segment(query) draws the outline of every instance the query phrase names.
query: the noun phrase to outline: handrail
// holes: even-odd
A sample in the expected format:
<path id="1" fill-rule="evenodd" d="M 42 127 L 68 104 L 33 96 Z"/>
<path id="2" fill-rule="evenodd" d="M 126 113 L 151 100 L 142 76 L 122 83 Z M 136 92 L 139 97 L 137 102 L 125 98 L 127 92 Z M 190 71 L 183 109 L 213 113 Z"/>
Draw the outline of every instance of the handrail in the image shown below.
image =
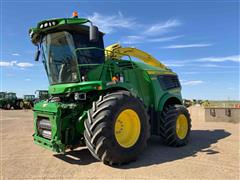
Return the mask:
<path id="1" fill-rule="evenodd" d="M 111 56 L 113 53 L 117 53 L 118 54 L 122 56 L 120 57 L 127 56 L 128 56 L 129 60 L 132 61 L 131 57 L 127 54 L 120 52 L 115 52 L 106 48 L 107 49 L 104 49 L 96 47 L 85 47 L 81 48 L 77 48 L 76 47 L 75 52 L 82 50 L 95 50 L 93 49 L 104 51 L 105 52 L 105 56 L 106 60 L 110 58 L 108 58 L 110 54 Z"/>

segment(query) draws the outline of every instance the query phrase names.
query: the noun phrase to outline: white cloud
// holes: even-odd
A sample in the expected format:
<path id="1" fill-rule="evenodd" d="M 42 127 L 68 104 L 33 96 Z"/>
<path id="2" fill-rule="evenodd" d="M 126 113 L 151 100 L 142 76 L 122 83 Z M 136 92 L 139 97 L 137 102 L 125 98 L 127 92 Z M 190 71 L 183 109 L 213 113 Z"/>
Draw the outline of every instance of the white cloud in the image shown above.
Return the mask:
<path id="1" fill-rule="evenodd" d="M 31 81 L 31 79 L 30 78 L 26 78 L 25 81 Z"/>
<path id="2" fill-rule="evenodd" d="M 23 62 L 25 63 L 17 63 L 16 65 L 19 67 L 23 68 L 32 67 L 34 65 L 31 63 Z"/>
<path id="3" fill-rule="evenodd" d="M 214 71 L 210 70 L 212 71 L 205 71 L 204 74 L 233 74 L 237 72 L 235 71 L 221 71 L 223 70 L 219 71 Z M 185 74 L 189 75 L 192 74 L 201 74 L 204 72 L 198 71 L 191 71 L 189 72 L 181 72 L 181 74 Z"/>
<path id="4" fill-rule="evenodd" d="M 171 67 L 183 67 L 184 65 L 185 64 L 172 63 L 164 63 L 166 66 Z"/>
<path id="5" fill-rule="evenodd" d="M 145 36 L 141 36 L 140 35 L 136 36 L 127 36 L 122 38 L 125 39 L 121 42 L 124 44 L 135 44 L 144 43 L 146 41 L 146 37 Z"/>
<path id="6" fill-rule="evenodd" d="M 170 32 L 174 27 L 181 25 L 180 21 L 176 19 L 170 19 L 164 22 L 158 23 L 151 25 L 144 25 L 137 22 L 135 18 L 127 17 L 126 17 L 120 12 L 117 13 L 119 14 L 111 15 L 107 15 L 101 14 L 97 12 L 94 12 L 93 15 L 89 16 L 88 15 L 88 19 L 98 26 L 100 30 L 107 33 L 111 33 L 117 30 L 122 29 L 127 29 L 136 30 L 138 26 L 140 30 L 139 32 L 139 30 L 134 33 L 136 35 L 124 36 L 121 42 L 124 44 L 136 44 L 148 42 L 162 42 L 171 41 L 181 37 L 183 36 L 155 37 L 158 36 L 164 33 Z"/>
<path id="7" fill-rule="evenodd" d="M 127 36 L 123 38 L 122 43 L 127 44 L 137 44 L 151 42 L 163 42 L 172 41 L 178 38 L 182 37 L 182 35 L 175 36 L 159 37 L 160 36 L 173 30 L 174 27 L 181 25 L 181 23 L 179 20 L 175 19 L 169 19 L 167 21 L 155 24 L 148 27 L 145 25 L 141 25 L 137 24 L 141 27 L 142 31 L 138 32 L 137 35 L 131 36 Z"/>
<path id="8" fill-rule="evenodd" d="M 164 22 L 158 23 L 148 26 L 141 24 L 136 21 L 136 18 L 129 17 L 125 17 L 121 11 L 120 10 L 117 14 L 113 15 L 99 14 L 101 13 L 95 12 L 94 11 L 93 15 L 88 16 L 88 19 L 98 26 L 100 30 L 106 33 L 110 33 L 114 32 L 115 29 L 119 29 L 123 28 L 128 29 L 136 29 L 136 27 L 140 27 L 142 31 L 138 34 L 144 35 L 153 36 L 161 34 L 166 33 L 172 30 L 172 28 L 179 26 L 182 24 L 179 20 L 175 19 L 170 19 Z"/>
<path id="9" fill-rule="evenodd" d="M 240 61 L 240 55 L 231 55 L 233 56 L 215 57 L 209 57 L 197 58 L 181 60 L 164 60 L 164 62 L 163 63 L 171 67 L 179 67 L 183 66 L 194 67 L 202 67 L 220 69 L 230 69 L 235 68 L 233 69 L 237 70 L 238 66 L 234 65 L 230 65 L 220 64 L 217 62 L 222 62 L 229 61 L 239 63 Z"/>
<path id="10" fill-rule="evenodd" d="M 222 62 L 229 61 L 236 62 L 240 62 L 240 55 L 232 55 L 232 56 L 216 57 L 208 57 L 197 59 L 197 61 L 206 62 Z"/>
<path id="11" fill-rule="evenodd" d="M 188 72 L 185 71 L 181 73 L 184 74 L 191 75 L 194 74 L 198 74 L 200 73 L 196 71 L 192 71 Z"/>
<path id="12" fill-rule="evenodd" d="M 203 64 L 200 66 L 207 67 L 211 67 L 216 68 L 223 67 L 215 64 Z"/>
<path id="13" fill-rule="evenodd" d="M 163 42 L 172 41 L 179 38 L 184 37 L 181 35 L 176 36 L 160 37 L 161 38 L 151 37 L 151 38 L 147 36 L 143 35 L 139 35 L 137 36 L 127 36 L 122 39 L 125 39 L 121 42 L 124 44 L 135 44 L 146 43 L 159 42 Z"/>
<path id="14" fill-rule="evenodd" d="M 175 19 L 170 19 L 165 22 L 163 22 L 161 23 L 155 24 L 151 26 L 147 29 L 146 29 L 144 33 L 146 33 L 150 35 L 153 35 L 166 33 L 170 31 L 172 31 L 170 30 L 174 27 L 176 27 L 182 24 L 179 20 Z"/>
<path id="15" fill-rule="evenodd" d="M 3 67 L 10 67 L 14 65 L 14 63 L 15 65 L 17 61 L 0 61 L 0 66 Z"/>
<path id="16" fill-rule="evenodd" d="M 23 68 L 31 67 L 34 65 L 32 63 L 24 62 L 17 63 L 17 61 L 0 61 L 0 66 L 3 67 L 11 67 L 15 66 Z"/>
<path id="17" fill-rule="evenodd" d="M 128 18 L 124 17 L 124 16 L 121 12 L 117 12 L 119 13 L 115 15 L 105 15 L 95 12 L 93 15 L 88 17 L 88 19 L 98 26 L 100 30 L 106 33 L 111 33 L 115 30 L 113 29 L 122 28 L 127 28 L 127 29 L 131 28 L 136 25 L 135 18 Z"/>
<path id="18" fill-rule="evenodd" d="M 18 53 L 12 53 L 12 56 L 20 56 L 20 54 Z"/>
<path id="19" fill-rule="evenodd" d="M 171 36 L 167 37 L 155 38 L 148 40 L 151 42 L 165 42 L 170 41 L 183 37 L 183 35 L 179 35 L 175 36 Z"/>
<path id="20" fill-rule="evenodd" d="M 12 73 L 7 73 L 6 76 L 9 77 L 14 77 L 16 75 Z"/>
<path id="21" fill-rule="evenodd" d="M 201 80 L 188 80 L 190 81 L 184 80 L 180 80 L 182 86 L 183 85 L 191 85 L 189 86 L 194 85 L 202 84 L 204 82 Z"/>
<path id="22" fill-rule="evenodd" d="M 186 44 L 172 45 L 166 46 L 162 48 L 169 49 L 173 49 L 186 48 L 190 48 L 201 47 L 205 47 L 212 46 L 212 44 L 204 43 L 201 43 L 197 44 Z"/>

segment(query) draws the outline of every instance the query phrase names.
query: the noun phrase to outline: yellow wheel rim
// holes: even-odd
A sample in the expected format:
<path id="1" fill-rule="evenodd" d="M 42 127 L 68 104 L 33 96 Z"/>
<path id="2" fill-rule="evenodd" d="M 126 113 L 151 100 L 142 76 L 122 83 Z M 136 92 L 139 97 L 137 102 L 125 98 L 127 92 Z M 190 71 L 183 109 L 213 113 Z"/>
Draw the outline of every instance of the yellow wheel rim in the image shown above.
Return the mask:
<path id="1" fill-rule="evenodd" d="M 127 148 L 131 147 L 136 143 L 138 139 L 140 134 L 141 126 L 140 120 L 138 115 L 134 110 L 130 109 L 125 109 L 127 110 L 122 111 L 118 116 L 115 123 L 114 131 L 116 139 L 119 144 L 120 145 L 125 148 Z"/>
<path id="2" fill-rule="evenodd" d="M 188 130 L 188 122 L 186 116 L 184 114 L 180 114 L 177 119 L 176 124 L 176 133 L 179 139 L 184 139 L 186 137 Z"/>

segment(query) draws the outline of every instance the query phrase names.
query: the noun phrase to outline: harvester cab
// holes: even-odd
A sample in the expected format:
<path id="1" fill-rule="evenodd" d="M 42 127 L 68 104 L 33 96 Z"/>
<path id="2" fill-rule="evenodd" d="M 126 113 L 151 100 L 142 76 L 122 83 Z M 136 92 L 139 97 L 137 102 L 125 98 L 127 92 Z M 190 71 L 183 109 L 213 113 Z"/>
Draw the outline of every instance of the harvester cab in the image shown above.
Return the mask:
<path id="1" fill-rule="evenodd" d="M 37 46 L 36 61 L 41 56 L 50 84 L 48 92 L 51 96 L 47 99 L 36 103 L 34 107 L 34 142 L 39 145 L 56 152 L 64 152 L 69 149 L 85 144 L 93 156 L 107 164 L 119 164 L 128 162 L 134 160 L 142 151 L 146 145 L 150 134 L 159 135 L 163 137 L 165 143 L 172 146 L 181 146 L 187 144 L 191 125 L 191 121 L 190 116 L 186 108 L 182 105 L 181 90 L 181 86 L 176 73 L 175 73 L 149 54 L 136 48 L 126 47 L 121 47 L 120 44 L 114 44 L 104 49 L 103 34 L 90 20 L 78 17 L 76 12 L 72 18 L 62 18 L 46 20 L 39 22 L 35 28 L 31 28 L 29 31 L 32 43 Z M 143 62 L 134 62 L 131 57 L 137 58 Z M 127 56 L 127 60 L 122 58 Z"/>
<path id="2" fill-rule="evenodd" d="M 74 83 L 84 81 L 86 81 L 89 70 L 98 65 L 104 63 L 104 52 L 103 37 L 103 33 L 99 32 L 97 27 L 92 25 L 90 21 L 86 19 L 77 18 L 77 14 L 74 14 L 74 18 L 62 19 L 56 19 L 45 21 L 40 22 L 37 29 L 31 29 L 30 33 L 32 38 L 32 42 L 36 44 L 40 50 L 43 60 L 45 68 L 47 72 L 48 78 L 51 85 L 58 84 Z M 90 23 L 92 26 L 81 25 L 85 23 Z M 40 54 L 38 49 L 37 54 Z M 38 59 L 39 55 L 37 55 L 37 60 Z"/>

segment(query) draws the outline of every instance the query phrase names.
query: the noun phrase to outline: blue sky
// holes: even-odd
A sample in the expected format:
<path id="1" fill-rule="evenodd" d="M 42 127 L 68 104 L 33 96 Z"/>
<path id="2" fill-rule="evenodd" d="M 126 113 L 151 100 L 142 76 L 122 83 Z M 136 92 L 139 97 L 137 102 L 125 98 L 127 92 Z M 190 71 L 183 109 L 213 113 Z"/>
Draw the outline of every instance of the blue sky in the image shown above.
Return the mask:
<path id="1" fill-rule="evenodd" d="M 77 2 L 71 1 L 59 1 L 56 3 L 53 1 L 1 1 L 1 41 L 0 45 L 1 91 L 15 91 L 20 98 L 23 94 L 33 94 L 36 89 L 48 89 L 48 80 L 41 61 L 34 62 L 34 57 L 35 47 L 31 44 L 28 33 L 28 29 L 35 26 L 41 20 L 59 17 L 70 17 L 73 11 L 78 11 L 80 16 L 87 17 L 99 26 L 100 30 L 105 31 L 105 46 L 118 42 L 125 46 L 133 46 L 141 49 L 149 53 L 167 65 L 178 74 L 182 84 L 183 98 L 208 99 L 219 99 L 217 100 L 229 99 L 233 100 L 240 99 L 239 90 L 240 55 L 239 46 L 239 1 L 212 1 L 196 2 L 190 1 L 180 2 L 167 2 L 147 1 L 143 2 L 125 1 L 90 1 L 92 2 L 84 1 Z"/>

